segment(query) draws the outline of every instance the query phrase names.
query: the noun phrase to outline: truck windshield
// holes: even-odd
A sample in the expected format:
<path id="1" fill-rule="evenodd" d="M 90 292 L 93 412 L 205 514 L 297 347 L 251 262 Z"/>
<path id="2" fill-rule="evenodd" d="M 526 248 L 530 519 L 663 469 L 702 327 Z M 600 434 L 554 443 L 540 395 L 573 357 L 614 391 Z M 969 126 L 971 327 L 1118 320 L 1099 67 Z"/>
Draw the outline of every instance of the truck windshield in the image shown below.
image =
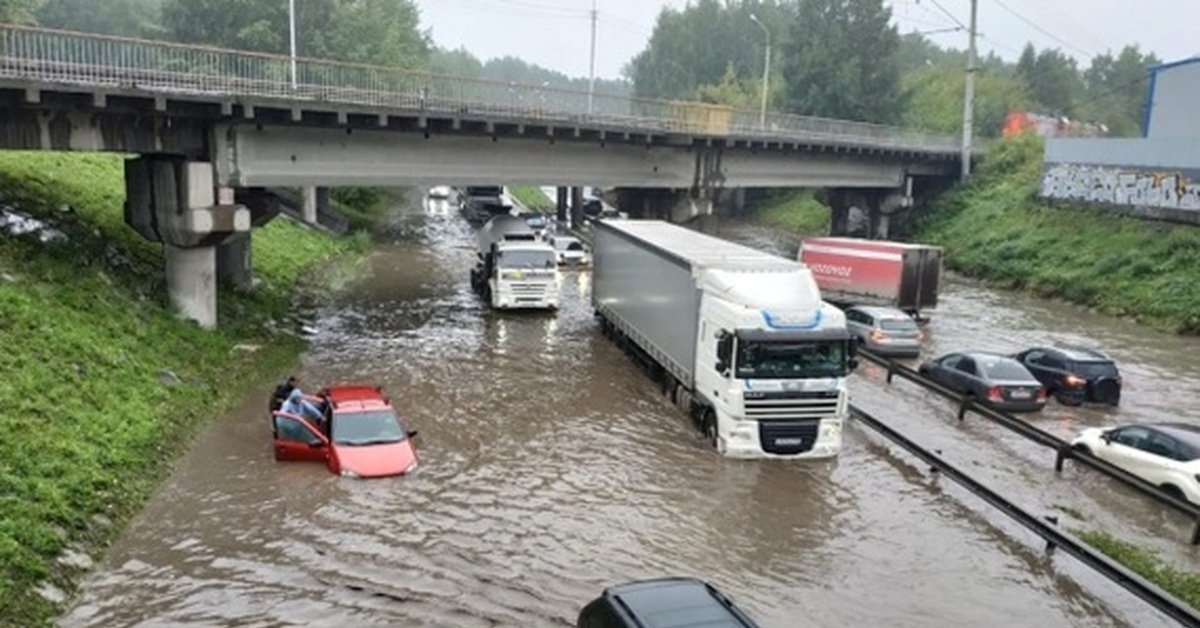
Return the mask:
<path id="1" fill-rule="evenodd" d="M 556 267 L 556 260 L 554 254 L 550 251 L 524 250 L 504 251 L 499 254 L 497 260 L 497 267 L 505 269 L 551 269 Z"/>
<path id="2" fill-rule="evenodd" d="M 789 379 L 841 377 L 846 375 L 846 346 L 844 342 L 830 342 L 796 343 L 739 341 L 735 365 L 737 378 L 748 379 Z"/>

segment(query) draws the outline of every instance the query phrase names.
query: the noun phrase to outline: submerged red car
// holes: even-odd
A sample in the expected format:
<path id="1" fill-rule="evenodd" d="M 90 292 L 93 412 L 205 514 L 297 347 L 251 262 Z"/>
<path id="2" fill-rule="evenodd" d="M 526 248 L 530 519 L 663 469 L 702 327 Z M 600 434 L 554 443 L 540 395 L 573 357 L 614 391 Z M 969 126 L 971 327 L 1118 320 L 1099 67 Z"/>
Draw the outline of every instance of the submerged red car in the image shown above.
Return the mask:
<path id="1" fill-rule="evenodd" d="M 325 419 L 320 426 L 298 416 L 276 411 L 272 414 L 274 458 L 279 461 L 324 461 L 330 471 L 343 477 L 374 478 L 406 474 L 418 468 L 418 459 L 411 439 L 417 432 L 407 432 L 382 388 L 362 385 L 338 385 L 322 390 L 318 397 L 308 399 L 324 409 Z"/>

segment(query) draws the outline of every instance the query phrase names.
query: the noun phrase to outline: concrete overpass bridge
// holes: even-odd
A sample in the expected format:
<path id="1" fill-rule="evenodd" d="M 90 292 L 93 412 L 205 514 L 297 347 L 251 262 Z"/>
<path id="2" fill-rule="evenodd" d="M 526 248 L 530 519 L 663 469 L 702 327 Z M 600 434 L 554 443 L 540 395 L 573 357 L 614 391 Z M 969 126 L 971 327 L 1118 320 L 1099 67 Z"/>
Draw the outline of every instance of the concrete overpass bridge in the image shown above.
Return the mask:
<path id="1" fill-rule="evenodd" d="M 0 24 L 0 149 L 111 151 L 138 155 L 126 162 L 126 220 L 141 236 L 164 243 L 170 296 L 182 314 L 210 327 L 216 320 L 215 274 L 249 278 L 248 230 L 275 215 L 263 188 L 290 186 L 305 188 L 304 217 L 316 223 L 322 187 L 354 185 L 399 186 L 431 182 L 454 184 L 539 184 L 672 189 L 703 202 L 725 187 L 816 187 L 842 190 L 880 209 L 902 205 L 921 181 L 951 178 L 960 170 L 958 140 L 879 125 L 774 113 L 761 122 L 757 113 L 700 103 L 660 101 L 444 76 L 394 69 L 176 44 Z"/>

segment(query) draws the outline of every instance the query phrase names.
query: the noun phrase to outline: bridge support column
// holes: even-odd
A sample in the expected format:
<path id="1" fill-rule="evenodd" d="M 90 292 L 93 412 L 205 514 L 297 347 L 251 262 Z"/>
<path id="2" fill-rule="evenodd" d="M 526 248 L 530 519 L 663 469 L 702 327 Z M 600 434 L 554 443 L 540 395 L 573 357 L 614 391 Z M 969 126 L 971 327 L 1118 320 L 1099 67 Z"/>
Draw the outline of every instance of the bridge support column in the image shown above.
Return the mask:
<path id="1" fill-rule="evenodd" d="M 238 233 L 231 236 L 217 247 L 216 258 L 217 277 L 219 281 L 239 290 L 250 290 L 253 286 L 253 277 L 251 261 L 251 233 Z"/>
<path id="2" fill-rule="evenodd" d="M 911 198 L 905 189 L 887 189 L 865 188 L 863 189 L 834 189 L 824 191 L 824 200 L 831 208 L 830 236 L 859 236 L 871 239 L 887 239 L 893 230 L 895 215 L 911 205 Z"/>
<path id="3" fill-rule="evenodd" d="M 205 328 L 214 328 L 217 323 L 217 246 L 236 234 L 248 235 L 251 227 L 250 211 L 234 202 L 233 189 L 215 187 L 213 164 L 205 162 L 189 162 L 179 157 L 143 156 L 125 162 L 126 197 L 125 214 L 126 223 L 145 238 L 163 243 L 169 299 L 181 317 L 193 320 Z"/>
<path id="4" fill-rule="evenodd" d="M 302 188 L 302 216 L 304 221 L 311 224 L 315 224 L 317 220 L 318 197 L 317 188 L 314 186 L 306 186 Z"/>
<path id="5" fill-rule="evenodd" d="M 569 199 L 568 188 L 559 185 L 556 189 L 556 220 L 561 224 L 567 224 L 569 218 L 568 211 L 568 204 Z"/>
<path id="6" fill-rule="evenodd" d="M 584 222 L 584 217 L 583 208 L 584 204 L 583 197 L 583 187 L 572 187 L 570 190 L 570 224 L 572 228 L 580 228 Z"/>
<path id="7" fill-rule="evenodd" d="M 184 248 L 164 243 L 164 252 L 166 264 L 166 275 L 170 301 L 172 305 L 182 317 L 196 321 L 202 327 L 208 329 L 215 328 L 217 323 L 217 297 L 214 273 L 216 266 L 216 246 L 206 246 Z"/>

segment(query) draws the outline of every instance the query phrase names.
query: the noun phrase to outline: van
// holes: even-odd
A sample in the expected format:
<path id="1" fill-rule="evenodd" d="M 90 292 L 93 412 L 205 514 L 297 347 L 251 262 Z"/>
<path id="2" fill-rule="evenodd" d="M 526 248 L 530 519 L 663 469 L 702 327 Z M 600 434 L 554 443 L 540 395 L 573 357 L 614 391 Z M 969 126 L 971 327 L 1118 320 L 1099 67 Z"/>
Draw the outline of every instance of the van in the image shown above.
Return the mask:
<path id="1" fill-rule="evenodd" d="M 582 609 L 576 623 L 577 628 L 759 628 L 757 624 L 712 585 L 694 578 L 672 577 L 631 582 L 606 588 L 601 595 Z"/>

